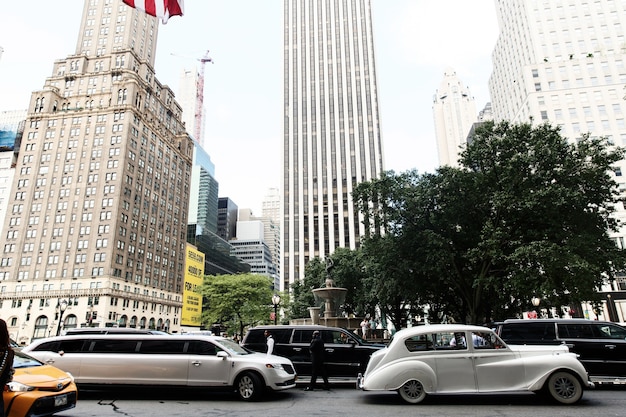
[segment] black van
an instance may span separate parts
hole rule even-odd
[[[572,352],[576,353],[588,372],[592,381],[598,383],[626,383],[626,328],[611,322],[582,319],[513,319],[496,324],[496,332],[507,344],[526,344],[530,345],[547,344],[566,344]]]
[[[325,361],[328,378],[347,379],[352,380],[365,371],[372,353],[386,346],[382,344],[369,343],[346,329],[316,325],[278,325],[276,326],[260,326],[250,329],[244,337],[242,344],[245,348],[258,352],[267,352],[266,339],[264,333],[268,329],[275,341],[273,354],[289,358],[292,362],[299,376],[311,376],[311,365],[309,347],[312,337],[313,331],[319,330],[325,346]]]

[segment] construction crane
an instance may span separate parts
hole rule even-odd
[[[194,117],[194,137],[196,141],[201,142],[201,136],[203,117],[203,107],[205,67],[207,62],[213,63],[213,59],[209,57],[209,50],[207,50],[202,58],[196,58],[200,63],[200,69],[198,73],[198,79],[196,85],[196,97]],[[171,55],[177,56],[185,58],[190,58],[171,53]]]

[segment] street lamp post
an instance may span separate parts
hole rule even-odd
[[[57,309],[59,314],[58,323],[56,334],[58,336],[60,333],[63,316],[66,309],[67,309],[68,303],[66,300],[62,300],[57,304]]]
[[[537,306],[538,308],[541,302],[541,298],[536,296],[533,296],[531,300],[532,305],[535,307],[535,310],[528,312],[528,318],[532,319],[536,319],[538,318],[538,314],[536,310]]]
[[[277,324],[278,308],[280,304],[281,299],[279,295],[278,294],[274,294],[272,297],[272,302],[274,309],[274,322],[275,326]]]

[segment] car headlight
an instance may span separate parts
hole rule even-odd
[[[12,381],[7,384],[8,387],[10,391],[15,392],[26,392],[35,390],[35,387],[30,386],[20,383],[21,382]]]
[[[267,364],[264,366],[269,369],[284,370],[283,365],[281,364]]]

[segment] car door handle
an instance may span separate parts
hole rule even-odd
[[[572,343],[566,343],[565,345],[570,349],[574,348],[575,345]]]
[[[195,367],[199,367],[201,364],[201,362],[199,361],[192,361],[192,365],[197,366]]]
[[[606,349],[612,350],[616,348],[616,345],[612,344],[608,344],[604,346],[606,347],[604,348],[608,348]]]
[[[326,352],[331,353],[335,352],[333,351],[335,350],[331,348],[327,348],[326,350],[325,348]]]
[[[297,352],[300,352],[302,349],[303,348],[295,347],[292,349]]]
[[[52,365],[56,362],[52,359],[49,359],[44,362],[47,364]]]

